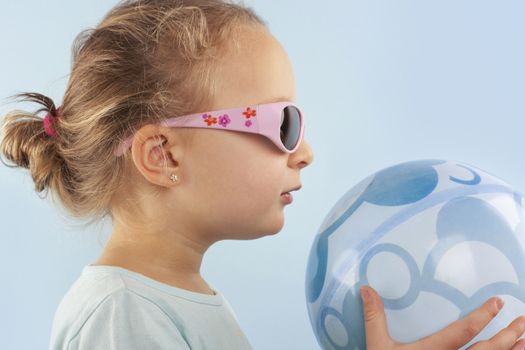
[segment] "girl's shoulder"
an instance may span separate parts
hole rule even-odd
[[[237,318],[229,304],[217,290],[214,295],[198,293],[171,286],[152,279],[139,273],[115,266],[87,265],[62,300],[55,314],[52,333],[52,349],[62,349],[62,345],[70,343],[73,349],[82,344],[88,348],[104,347],[101,341],[110,342],[120,338],[134,339],[129,333],[133,333],[139,338],[150,339],[152,334],[157,342],[165,340],[169,344],[176,344],[182,340],[192,347],[207,349],[207,345],[223,341],[226,347],[228,339],[225,334],[236,337],[239,341],[240,349],[249,349],[248,342],[238,324]],[[140,348],[159,348],[159,344],[143,344]],[[137,336],[143,331],[150,335]],[[116,326],[108,328],[108,322]],[[135,344],[140,343],[140,339],[135,339]],[[168,339],[162,337],[169,334]]]

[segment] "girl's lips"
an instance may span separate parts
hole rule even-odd
[[[293,197],[291,193],[284,193],[282,194],[281,195],[281,199],[283,203],[287,204],[291,204],[293,201]]]

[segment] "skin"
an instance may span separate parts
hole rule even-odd
[[[284,206],[280,194],[301,184],[300,171],[314,161],[312,149],[304,138],[297,151],[291,154],[281,152],[271,141],[260,135],[211,129],[165,128],[150,124],[144,126],[137,132],[132,145],[133,166],[128,177],[133,186],[117,196],[113,217],[114,224],[112,234],[101,255],[92,265],[110,265],[123,267],[167,284],[195,292],[209,294],[214,294],[200,274],[201,265],[204,254],[213,243],[225,239],[248,240],[278,233],[284,225]],[[281,44],[266,30],[245,28],[239,36],[240,52],[230,51],[219,64],[221,69],[217,73],[217,91],[212,110],[287,100],[295,102],[295,84],[291,62]],[[382,301],[372,288],[371,303],[364,302],[367,350],[448,350],[457,349],[472,339],[497,313],[495,300],[490,300],[462,320],[453,323],[443,330],[417,342],[406,344],[397,343],[389,336]],[[475,343],[470,350],[521,349],[525,344],[525,340],[515,342],[524,331],[519,318],[489,341]],[[124,196],[130,193],[139,210],[126,206]],[[176,174],[179,179],[175,184],[169,178],[169,174]]]

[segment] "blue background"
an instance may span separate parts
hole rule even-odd
[[[222,291],[231,303],[245,332],[255,349],[319,349],[308,320],[304,289],[304,277],[311,244],[324,217],[347,190],[369,174],[394,164],[415,159],[450,159],[474,165],[505,180],[521,192],[525,192],[524,132],[525,128],[525,3],[521,1],[369,1],[289,1],[245,0],[245,4],[251,7],[269,23],[269,29],[285,47],[293,64],[297,87],[297,101],[307,116],[305,135],[315,153],[314,163],[302,172],[303,189],[295,194],[294,204],[286,207],[286,224],[278,235],[251,241],[222,241],[211,247],[204,259],[202,270],[205,279]],[[43,349],[48,347],[52,319],[59,302],[85,265],[96,260],[111,229],[109,221],[83,229],[54,206],[50,197],[40,200],[27,170],[7,168],[0,163],[0,271],[2,278],[0,293],[0,349]],[[0,98],[4,99],[19,91],[34,91],[46,94],[60,104],[67,84],[73,39],[83,29],[94,26],[116,2],[104,0],[48,1],[25,0],[16,2],[3,1],[0,13]],[[14,108],[34,110],[35,105],[11,104],[1,101],[0,114]]]

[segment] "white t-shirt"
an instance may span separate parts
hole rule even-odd
[[[253,349],[240,327],[236,316],[227,300],[212,286],[215,296],[190,291],[165,284],[136,272],[118,266],[87,265],[61,301],[55,314],[51,333],[50,350],[144,350],[213,349],[244,350]]]

